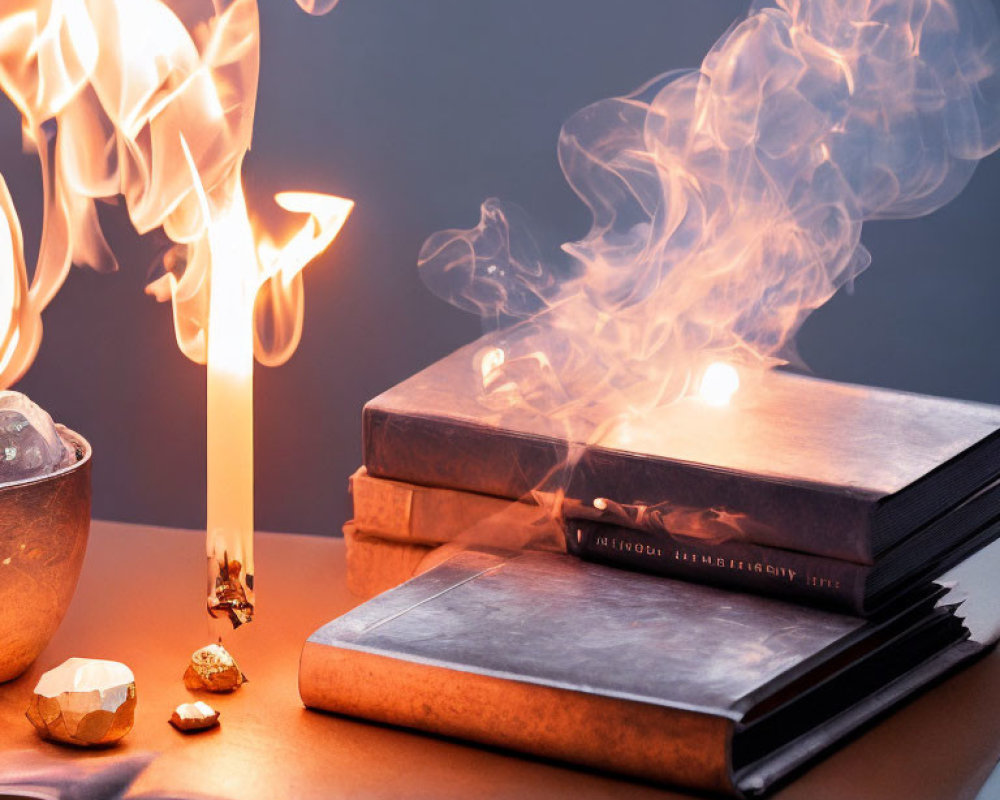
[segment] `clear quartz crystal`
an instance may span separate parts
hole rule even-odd
[[[67,462],[71,450],[64,442],[48,413],[20,392],[6,390],[0,392],[0,483],[28,479],[51,473]]]

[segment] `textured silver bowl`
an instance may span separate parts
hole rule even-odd
[[[72,599],[85,554],[90,525],[91,489],[91,447],[83,438],[69,430],[61,429],[63,437],[76,446],[78,461],[47,476],[4,484],[0,488],[0,682],[11,680],[19,675],[37,658],[57,629]]]

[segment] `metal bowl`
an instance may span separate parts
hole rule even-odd
[[[37,658],[57,629],[72,599],[85,554],[90,525],[91,489],[91,447],[82,436],[60,427],[62,436],[76,447],[77,461],[49,475],[0,485],[0,683],[18,676]]]

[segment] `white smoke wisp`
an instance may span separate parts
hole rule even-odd
[[[558,155],[567,179],[594,216],[586,237],[563,246],[575,265],[566,275],[542,262],[537,245],[498,200],[486,201],[478,228],[438,232],[427,240],[418,259],[422,277],[436,294],[491,321],[534,319],[521,341],[514,343],[501,369],[515,371],[523,392],[513,402],[568,419],[597,404],[614,413],[643,411],[688,393],[701,369],[718,360],[746,367],[770,367],[789,360],[794,335],[807,315],[867,267],[872,259],[860,242],[863,221],[926,215],[953,199],[965,187],[978,161],[1000,145],[1000,49],[996,13],[988,0],[781,0],[759,3],[712,48],[698,70],[661,74],[629,95],[597,102],[568,119],[559,137]],[[525,368],[525,359],[538,363],[544,353],[545,370]]]

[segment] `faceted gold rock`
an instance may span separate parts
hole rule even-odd
[[[175,709],[169,721],[177,730],[187,733],[205,730],[219,725],[219,712],[200,700],[196,702],[181,704]]]
[[[185,686],[190,689],[199,689],[217,693],[233,692],[247,680],[230,653],[220,644],[212,644],[195,651],[183,676]]]
[[[136,703],[136,690],[133,672],[120,662],[80,658],[72,658],[41,676],[26,714],[27,718],[44,738],[87,747],[109,745],[122,739],[132,728]]]

